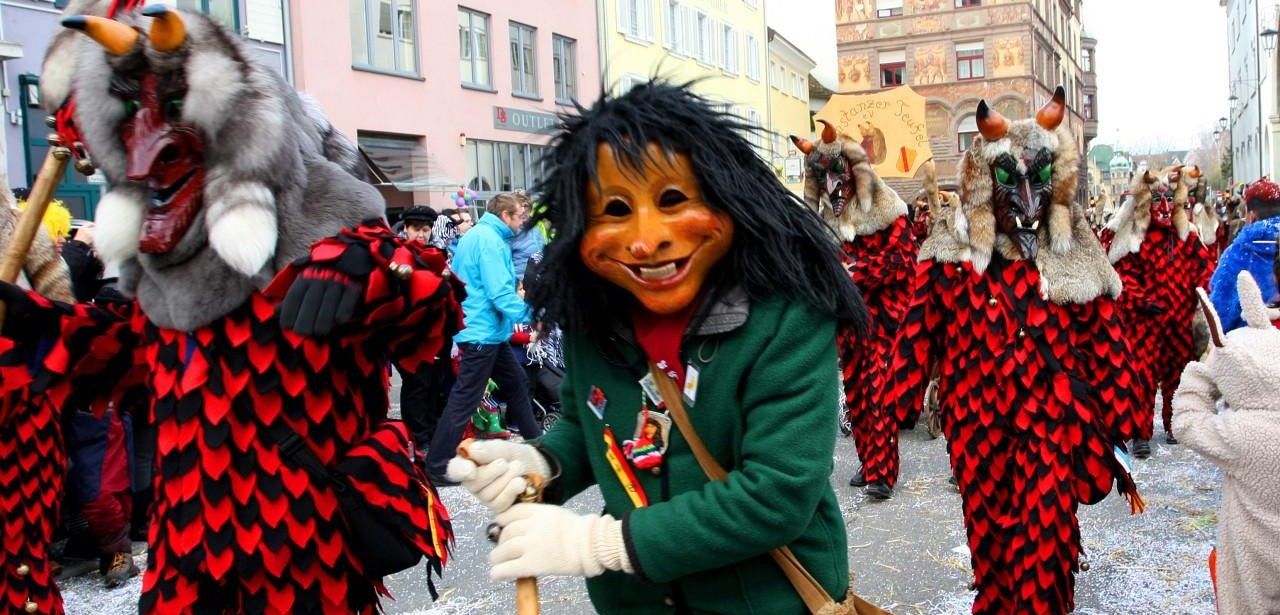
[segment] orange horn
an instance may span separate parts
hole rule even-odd
[[[1044,105],[1036,114],[1037,123],[1042,127],[1048,130],[1056,130],[1066,116],[1065,91],[1062,86],[1058,86],[1051,100]]]
[[[818,122],[824,125],[824,127],[821,138],[824,143],[833,143],[836,139],[837,136],[835,126],[826,120],[820,119],[816,122]]]
[[[1007,133],[1009,125],[1009,121],[999,113],[988,106],[984,100],[979,102],[977,110],[977,122],[979,131],[987,142],[993,142],[1002,139]]]
[[[157,4],[148,6],[142,10],[142,14],[153,18],[149,34],[152,47],[161,52],[171,52],[181,47],[186,42],[186,26],[179,13],[170,9],[164,5]]]
[[[815,146],[812,142],[796,135],[790,135],[790,138],[794,145],[802,152],[807,155],[812,152]]]
[[[116,56],[124,55],[133,49],[140,36],[138,31],[120,22],[102,17],[85,15],[78,15],[65,18],[61,23],[64,27],[81,31],[98,43],[109,53]]]
[[[1193,179],[1197,179],[1201,177],[1201,173],[1200,169],[1197,165],[1193,165],[1188,172],[1189,176],[1193,178]]]

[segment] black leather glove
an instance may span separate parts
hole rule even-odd
[[[1165,309],[1157,304],[1148,304],[1141,310],[1146,314],[1150,316],[1157,316],[1165,313]]]
[[[325,336],[338,326],[352,319],[364,291],[365,281],[374,268],[374,262],[367,248],[361,245],[351,244],[336,260],[325,262],[312,262],[303,269],[289,288],[279,308],[279,320],[282,327],[305,336]]]

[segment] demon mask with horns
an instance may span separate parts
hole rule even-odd
[[[157,5],[109,19],[89,14],[69,16],[63,24],[89,36],[57,39],[45,62],[52,95],[45,103],[52,110],[74,91],[74,121],[111,188],[99,205],[97,247],[104,258],[121,264],[123,290],[135,295],[151,319],[159,325],[186,331],[205,324],[239,305],[287,264],[302,255],[313,241],[364,220],[382,216],[382,201],[372,186],[351,179],[362,176],[355,148],[285,84],[277,73],[248,59],[244,49],[210,19]]]
[[[955,213],[950,233],[935,233],[922,246],[921,259],[932,258],[947,261],[971,261],[978,272],[985,271],[994,253],[999,252],[1004,258],[1034,260],[1041,274],[1041,295],[1056,303],[1077,303],[1102,295],[1119,295],[1120,280],[1107,262],[1091,230],[1084,207],[1075,201],[1079,156],[1074,139],[1064,122],[1066,116],[1065,91],[1060,87],[1033,119],[1010,121],[981,101],[976,111],[980,135],[962,157],[959,181],[961,207]]]
[[[906,203],[876,175],[864,149],[858,142],[847,136],[838,134],[835,126],[825,120],[816,120],[824,126],[818,143],[793,135],[790,140],[805,154],[806,173],[805,188],[805,201],[846,241],[852,241],[858,236],[876,232],[888,226],[894,219],[907,213]]]

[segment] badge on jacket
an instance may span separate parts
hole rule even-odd
[[[603,391],[597,386],[593,386],[590,391],[586,403],[588,407],[599,420],[604,420],[604,414],[608,401]]]
[[[651,411],[646,403],[637,415],[636,429],[632,439],[625,441],[622,448],[626,456],[637,469],[649,471],[662,465],[673,421],[667,414]]]

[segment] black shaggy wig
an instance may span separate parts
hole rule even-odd
[[[588,109],[579,105],[576,112],[562,116],[562,128],[544,162],[550,168],[538,187],[547,206],[530,224],[546,218],[556,232],[546,250],[538,279],[529,290],[529,301],[541,320],[558,323],[566,332],[606,336],[636,299],[586,268],[578,252],[586,226],[588,182],[597,182],[597,146],[607,142],[622,164],[638,171],[649,163],[647,145],[652,143],[668,154],[688,154],[704,200],[713,209],[727,213],[735,223],[732,247],[708,278],[702,301],[739,284],[754,301],[777,294],[804,303],[863,332],[868,317],[860,295],[840,261],[838,240],[831,229],[793,193],[782,184],[742,134],[761,130],[728,113],[716,111],[710,101],[691,92],[692,82],[681,85],[658,81],[639,85],[620,97],[603,96]]]

